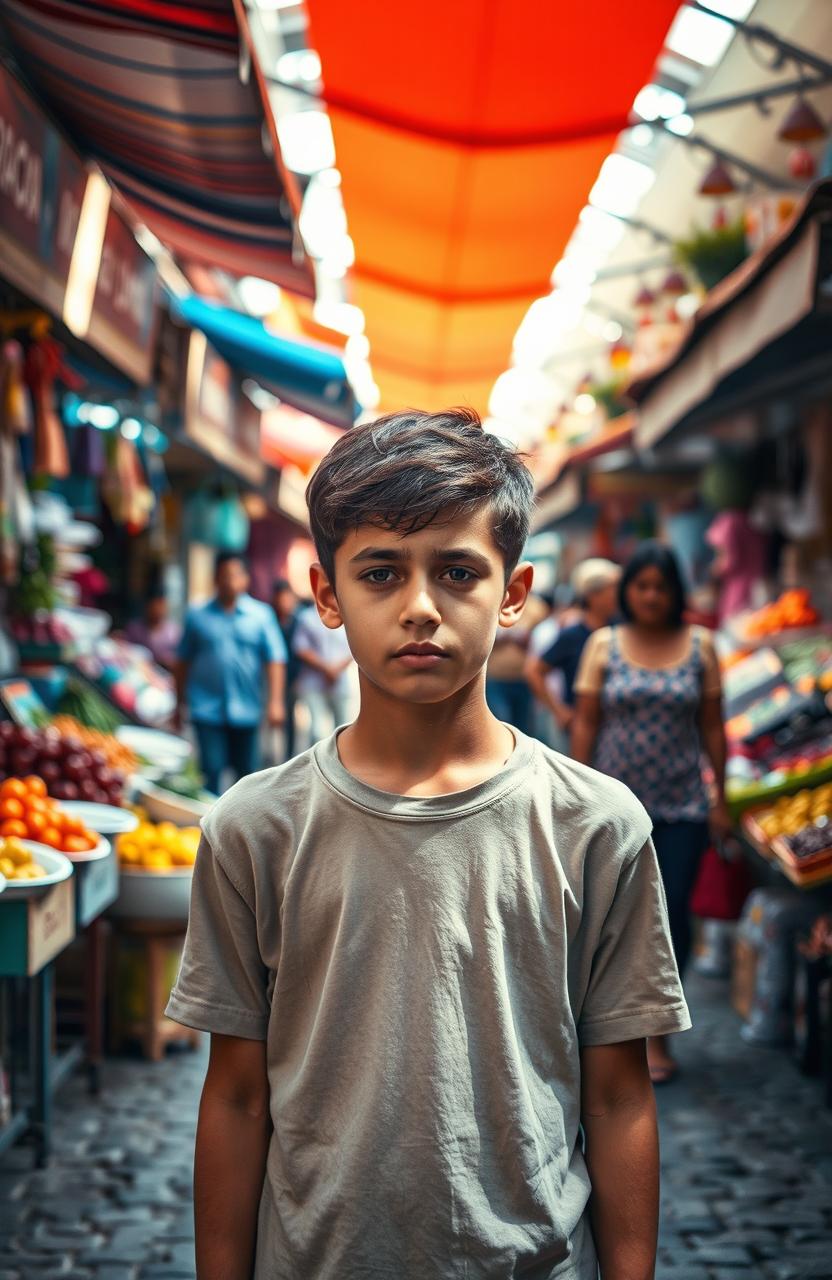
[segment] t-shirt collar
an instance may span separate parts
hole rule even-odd
[[[483,807],[511,791],[522,782],[533,759],[536,748],[535,741],[511,726],[515,741],[514,750],[502,768],[490,778],[470,788],[453,793],[431,796],[403,796],[379,790],[359,780],[346,769],[339,756],[337,742],[340,729],[313,747],[313,758],[318,771],[328,785],[346,799],[364,809],[389,818],[431,820],[467,813]]]

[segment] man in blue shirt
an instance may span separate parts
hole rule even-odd
[[[186,704],[197,737],[201,766],[208,789],[219,795],[224,771],[230,766],[237,779],[259,768],[259,733],[267,690],[267,716],[272,727],[281,727],[285,721],[284,691],[287,653],[271,607],[248,596],[249,574],[244,558],[238,554],[221,552],[215,564],[216,596],[207,603],[189,610],[180,646],[177,676],[180,716]]]

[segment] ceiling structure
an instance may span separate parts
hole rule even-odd
[[[385,0],[363,0],[358,10],[337,0],[309,0],[310,40],[321,59],[323,84],[355,257],[352,298],[364,312],[374,375],[381,391],[381,409],[412,405],[429,409],[464,402],[486,412],[495,378],[508,362],[513,336],[531,302],[549,291],[551,270],[564,248],[601,166],[627,122],[636,92],[648,80],[678,0],[641,0],[637,13],[617,0],[587,0],[579,5],[544,6],[498,0],[427,0],[406,12]]]
[[[227,0],[204,0],[186,5],[144,0],[4,0],[1,17],[21,70],[85,155],[93,157],[142,222],[183,261],[210,264],[236,276],[261,276],[306,296],[314,295],[313,271],[295,230],[301,200],[293,175],[284,170],[267,96],[256,66],[244,81],[240,76],[249,56],[246,11]]]
[[[624,160],[630,181],[595,191],[555,272],[556,287],[527,318],[515,339],[512,376],[519,384],[525,377],[532,388],[545,379],[549,400],[538,402],[538,427],[545,427],[548,402],[570,403],[584,375],[609,376],[609,346],[635,318],[634,299],[643,283],[656,291],[673,263],[672,241],[685,237],[697,226],[709,226],[719,205],[729,218],[767,192],[764,184],[718,201],[697,192],[708,161],[706,154],[690,146],[690,137],[701,137],[773,176],[775,192],[794,186],[787,167],[792,145],[777,139],[777,127],[794,101],[791,92],[760,106],[753,103],[698,115],[701,104],[767,87],[772,90],[801,78],[793,62],[776,63],[772,48],[759,40],[747,40],[729,24],[697,14],[694,26],[677,24],[657,65],[655,81],[666,97],[649,94],[636,100],[645,110],[658,109],[686,138],[675,136],[660,119],[628,129],[620,137],[615,153]],[[714,0],[713,7],[762,27],[809,51],[832,49],[832,7],[823,0]],[[805,93],[824,121],[832,121],[832,84]],[[822,161],[823,142],[810,147]],[[606,208],[617,212],[630,222],[606,215]],[[739,187],[744,175],[735,167],[733,173]],[[505,395],[507,412],[512,412],[511,395]]]

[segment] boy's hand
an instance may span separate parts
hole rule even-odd
[[[211,1055],[201,1100],[197,1133],[194,1178],[195,1245],[197,1280],[250,1280],[254,1267],[258,1211],[262,1192],[271,1127],[269,1105],[270,1098],[264,1042],[214,1034],[211,1038]]]
[[[659,1161],[658,1134],[654,1095],[648,1072],[644,1040],[616,1044],[583,1048],[581,1056],[582,1078],[582,1122],[586,1136],[586,1159],[592,1183],[590,1209],[602,1280],[654,1280],[659,1206]]]

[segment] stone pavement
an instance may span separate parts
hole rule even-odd
[[[785,1052],[752,1048],[739,1040],[737,1020],[730,1011],[725,984],[692,977],[689,992],[697,1029],[679,1040],[678,1051],[686,1070],[682,1079],[659,1091],[663,1139],[664,1199],[657,1280],[830,1280],[832,1273],[832,1113],[821,1109],[819,1085],[800,1076]],[[0,1160],[0,1280],[194,1280],[190,1187],[192,1142],[205,1054],[178,1053],[160,1064],[121,1060],[106,1065],[104,1097],[96,1104],[87,1097],[80,1077],[65,1085],[56,1104],[55,1156],[49,1169],[33,1172],[31,1151],[17,1147]]]

